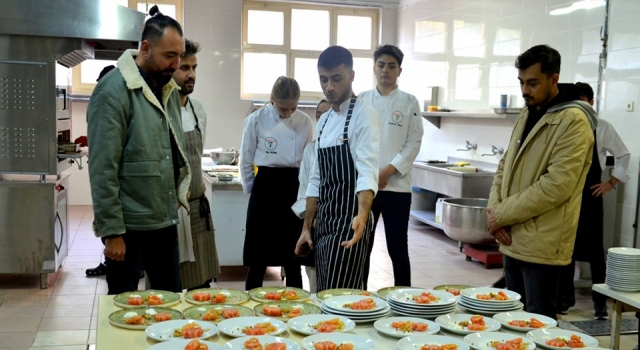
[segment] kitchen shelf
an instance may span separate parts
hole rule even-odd
[[[480,110],[458,111],[444,112],[440,111],[436,112],[423,112],[421,116],[438,128],[440,127],[441,118],[460,118],[483,119],[505,119],[515,123],[521,109],[515,108],[497,108],[492,111],[490,110]]]
[[[79,159],[83,157],[83,156],[87,156],[88,153],[85,151],[80,151],[82,152],[68,153],[59,153],[57,154],[57,158],[62,159]]]
[[[60,160],[65,159],[70,159],[70,163],[76,162],[78,167],[78,170],[81,170],[85,167],[82,163],[82,157],[87,156],[88,158],[88,152],[84,150],[79,152],[73,153],[58,153],[56,157]]]
[[[443,229],[443,226],[439,223],[436,222],[435,217],[435,211],[415,210],[411,210],[410,213],[410,217],[429,225],[439,229]]]

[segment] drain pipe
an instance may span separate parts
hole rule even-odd
[[[600,111],[601,103],[603,92],[603,78],[607,64],[608,45],[609,31],[609,25],[611,5],[611,0],[605,0],[605,17],[604,24],[601,28],[602,51],[599,58],[598,80],[597,83],[596,110],[598,114]]]

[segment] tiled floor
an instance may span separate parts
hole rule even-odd
[[[101,259],[102,245],[93,235],[91,228],[93,217],[92,207],[70,207],[70,222],[71,250],[68,258],[58,273],[49,276],[49,289],[39,289],[39,277],[34,275],[0,275],[0,349],[69,350],[83,350],[95,343],[95,332],[98,296],[108,293],[105,277],[91,278],[85,277],[85,269],[95,267]],[[479,263],[465,261],[464,255],[458,251],[457,243],[449,239],[440,231],[412,222],[409,235],[412,270],[412,285],[419,287],[432,287],[439,284],[459,284],[489,285],[501,276],[501,269],[486,269]],[[373,255],[369,289],[379,289],[393,284],[391,264],[387,254],[383,230],[378,228]],[[577,306],[564,319],[569,321],[594,318],[589,289],[579,289],[577,295]],[[226,268],[216,285],[231,288],[244,289],[244,268]],[[265,285],[281,285],[278,268],[270,268]],[[637,335],[622,337],[621,349],[631,349],[637,342]],[[603,347],[609,346],[609,337],[597,337]]]

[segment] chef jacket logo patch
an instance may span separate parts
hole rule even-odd
[[[267,137],[264,142],[265,148],[267,149],[267,153],[272,154],[276,154],[278,153],[274,151],[277,147],[277,141],[275,138],[271,137]]]
[[[399,111],[397,111],[393,113],[391,117],[392,121],[392,122],[388,123],[391,125],[400,126],[402,126],[403,117],[403,113]]]

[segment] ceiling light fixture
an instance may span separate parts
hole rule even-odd
[[[563,15],[571,13],[578,10],[584,9],[586,10],[604,6],[606,2],[603,0],[583,0],[576,2],[567,7],[555,9],[550,11],[550,15],[556,16],[557,15]]]

